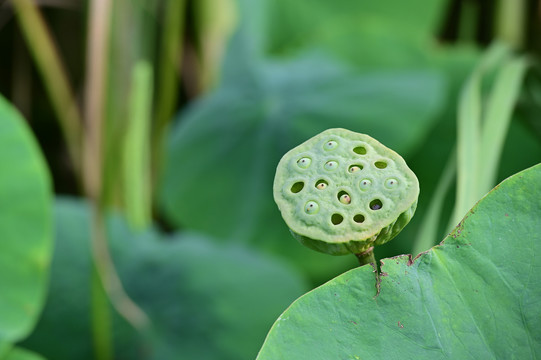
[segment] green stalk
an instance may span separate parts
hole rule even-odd
[[[95,349],[95,359],[100,360],[111,360],[114,356],[111,322],[111,316],[107,299],[108,282],[107,280],[109,259],[105,231],[103,227],[104,217],[102,206],[102,189],[103,151],[102,130],[104,114],[104,102],[106,90],[107,54],[111,9],[111,3],[107,0],[95,0],[89,2],[88,38],[87,42],[85,115],[87,123],[85,138],[84,179],[85,191],[92,205],[92,216],[91,239],[93,259],[95,268],[94,280],[92,282],[92,326]]]
[[[440,218],[444,203],[445,197],[452,184],[456,174],[456,149],[453,149],[432,196],[428,207],[413,247],[412,254],[415,255],[427,250],[435,244],[435,242],[438,238],[438,231]]]
[[[152,66],[146,61],[139,61],[134,67],[132,74],[132,86],[130,104],[130,113],[126,128],[126,135],[123,152],[123,166],[124,172],[123,185],[126,214],[131,225],[138,229],[143,229],[151,224],[150,163],[149,155],[150,147],[150,132],[153,86]]]
[[[107,360],[112,358],[114,353],[111,326],[112,322],[109,307],[109,300],[118,313],[122,316],[137,330],[141,333],[145,333],[149,326],[149,320],[146,315],[126,294],[116,271],[110,254],[106,235],[105,224],[103,213],[103,209],[97,206],[92,206],[92,235],[91,233],[93,258],[97,280],[93,282],[92,317],[93,315],[93,333],[94,343],[102,347],[95,349],[98,360]]]
[[[476,71],[467,82],[460,96],[457,123],[457,189],[454,213],[452,219],[453,227],[458,222],[469,208],[474,204],[477,199],[477,173],[479,165],[478,161],[481,118],[481,75]]]
[[[363,252],[355,255],[357,258],[361,266],[368,264],[372,264],[375,269],[377,269],[377,265],[374,253],[374,248],[373,246]]]
[[[483,77],[509,57],[510,52],[509,48],[500,43],[496,43],[489,48],[479,64],[467,81],[460,95],[458,108],[457,129],[457,187],[454,211],[448,228],[452,229],[483,194],[479,192],[479,186],[481,174],[479,171],[481,164],[485,160],[480,157],[481,130],[483,113],[482,86]]]
[[[476,39],[476,29],[477,21],[479,10],[478,4],[472,1],[462,1],[462,8],[460,16],[459,28],[459,32],[458,36],[461,41],[471,43],[475,43]]]
[[[81,147],[82,133],[82,126],[81,115],[78,108],[61,60],[44,20],[34,2],[30,0],[13,0],[12,3],[21,28],[29,48],[43,81],[46,90],[58,119],[76,174],[81,176],[82,164],[82,151]]]
[[[95,359],[104,360],[108,360],[113,359],[114,350],[113,345],[112,323],[109,308],[109,304],[105,290],[97,269],[94,265],[91,276],[91,300],[92,314],[91,318],[92,328]]]
[[[103,149],[105,145],[103,138],[103,124],[105,112],[106,86],[108,55],[111,19],[111,0],[94,0],[89,3],[88,39],[87,43],[86,78],[87,84],[85,110],[87,125],[85,136],[85,174],[84,181],[86,193],[92,203],[92,230],[91,239],[95,268],[105,292],[100,293],[98,288],[94,290],[95,297],[92,303],[94,320],[93,325],[95,344],[105,344],[111,342],[110,315],[107,303],[107,296],[118,312],[137,329],[143,331],[148,325],[148,318],[126,294],[114,266],[109,251],[104,224],[103,193]],[[112,346],[106,346],[102,349],[96,349],[96,354],[105,359],[113,358],[113,351]],[[108,336],[108,341],[103,337]]]
[[[524,32],[526,28],[526,0],[500,0],[498,3],[496,34],[497,38],[507,43],[512,47],[517,49],[522,47],[524,44]]]
[[[372,245],[370,248],[363,252],[358,254],[355,254],[359,262],[360,266],[363,266],[369,264],[373,267],[376,280],[376,286],[378,293],[379,291],[379,284],[380,278],[379,267],[378,267],[374,253],[374,248]]]
[[[156,107],[154,127],[152,133],[152,162],[154,167],[153,172],[156,177],[159,173],[161,168],[160,160],[162,157],[163,140],[165,132],[170,121],[174,114],[178,92],[178,85],[180,74],[180,63],[183,39],[184,21],[186,6],[186,0],[169,0],[165,2],[164,11],[164,24],[162,32],[163,36],[161,40],[159,56],[159,65],[157,69],[158,84],[156,100]]]
[[[483,195],[489,191],[496,183],[498,166],[508,130],[512,117],[512,113],[520,92],[523,79],[525,75],[528,64],[525,58],[517,58],[506,62],[501,68],[498,73],[493,87],[489,95],[486,105],[485,119],[481,136],[480,149],[480,161],[478,173],[478,194]]]
[[[199,0],[194,3],[193,13],[197,45],[199,56],[199,75],[198,88],[204,93],[209,91],[216,82],[218,77],[218,73],[223,57],[228,38],[234,31],[237,19],[235,0]]]

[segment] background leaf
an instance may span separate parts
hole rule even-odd
[[[150,317],[152,324],[150,334],[139,335],[117,316],[115,320],[115,333],[116,359],[152,358],[157,359],[253,359],[266,333],[281,310],[307,289],[304,280],[296,271],[278,261],[238,246],[217,245],[207,237],[191,233],[170,237],[163,236],[154,231],[134,234],[120,217],[114,217],[109,222],[108,230],[114,260],[126,290],[130,296]],[[51,292],[42,318],[34,332],[24,345],[53,359],[93,359],[89,312],[90,287],[89,210],[82,201],[60,199],[56,206],[56,247],[52,268]],[[62,346],[66,338],[70,338],[70,346]]]
[[[238,0],[241,16],[241,31],[248,53],[257,57],[268,56],[288,57],[295,56],[309,49],[321,51],[338,57],[363,70],[389,68],[417,67],[430,64],[431,51],[436,49],[433,39],[438,30],[447,2],[443,0],[432,1],[422,0],[409,1],[405,3],[393,1],[381,1],[371,0],[355,1],[343,0],[332,2],[318,0],[314,1],[301,0],[293,2],[285,0]],[[422,17],[416,16],[414,22],[409,14],[422,14]]]
[[[0,302],[0,342],[5,341],[14,342],[23,338],[31,331],[42,309],[44,303],[47,286],[49,264],[52,251],[52,239],[51,188],[48,170],[37,144],[23,118],[4,98],[0,96],[0,175],[0,239]]]
[[[250,243],[260,248],[293,259],[297,265],[305,268],[313,276],[327,277],[329,268],[343,268],[344,258],[333,258],[307,251],[292,238],[272,199],[272,183],[276,166],[279,160],[288,150],[327,128],[343,127],[350,130],[369,134],[400,154],[407,153],[420,143],[432,125],[440,108],[445,89],[442,77],[437,73],[429,71],[384,73],[360,76],[353,71],[327,59],[308,57],[291,62],[268,63],[254,74],[246,73],[251,80],[234,87],[230,85],[218,89],[181,116],[177,126],[172,129],[167,150],[165,173],[160,191],[160,201],[167,216],[175,225],[205,232],[217,237]]]
[[[273,327],[258,357],[259,360],[291,358],[299,359],[358,358],[397,358],[407,354],[423,359],[464,358],[538,358],[541,354],[541,330],[536,324],[541,315],[538,300],[541,296],[541,258],[537,255],[541,249],[541,189],[538,185],[541,180],[541,164],[515,175],[499,185],[474,207],[449,237],[441,244],[422,254],[413,261],[408,255],[382,260],[382,275],[377,296],[373,268],[366,266],[350,271],[302,297],[281,315]]]

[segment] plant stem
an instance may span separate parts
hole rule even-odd
[[[95,0],[89,2],[89,10],[86,70],[86,79],[87,83],[85,109],[86,122],[84,164],[84,179],[85,191],[92,205],[92,216],[91,239],[93,258],[97,274],[105,291],[101,293],[96,293],[93,303],[94,326],[93,326],[95,342],[103,341],[101,331],[110,331],[110,317],[107,301],[107,296],[115,309],[135,328],[140,331],[145,330],[149,323],[145,313],[127,296],[114,266],[109,250],[106,236],[103,203],[103,149],[105,145],[103,138],[103,128],[105,109],[109,33],[111,22],[112,2],[108,0]],[[96,349],[96,353],[104,359],[113,358],[113,350],[111,345],[106,353],[100,349]]]
[[[35,3],[30,0],[13,0],[12,3],[26,41],[41,76],[54,110],[57,116],[76,174],[80,176],[82,167],[81,147],[82,127],[81,115],[78,108],[70,86],[61,60],[51,35]]]
[[[151,224],[150,163],[150,136],[153,83],[153,75],[151,63],[140,59],[134,66],[132,72],[129,118],[126,124],[125,139],[123,146],[123,159],[122,164],[124,172],[123,180],[124,199],[127,219],[135,229],[144,229]]]
[[[137,330],[142,333],[148,328],[150,322],[146,315],[126,294],[119,277],[116,271],[112,260],[107,241],[103,214],[103,210],[93,205],[92,218],[92,246],[94,262],[97,272],[103,285],[105,291],[104,295],[107,296],[118,313],[122,316]],[[101,312],[104,309],[96,309]]]
[[[482,161],[480,156],[482,127],[484,113],[482,87],[483,79],[511,55],[508,47],[500,43],[494,43],[486,52],[464,85],[460,95],[457,118],[457,181],[455,206],[449,224],[449,232],[459,222],[466,213],[479,199],[484,194],[479,192],[479,175],[485,175],[479,173],[480,165]]]
[[[182,48],[184,25],[184,21],[186,6],[186,0],[169,0],[165,3],[164,12],[164,16],[163,37],[160,45],[159,64],[156,71],[157,73],[158,83],[156,101],[155,121],[152,131],[152,162],[154,179],[152,179],[154,184],[158,181],[157,178],[161,172],[161,163],[164,135],[175,110],[178,91],[178,86],[180,74],[180,61],[182,53]]]
[[[438,237],[438,233],[441,215],[446,195],[451,187],[456,176],[456,147],[451,152],[437,185],[432,195],[421,225],[419,229],[413,246],[412,253],[413,256],[427,250],[434,245],[437,240],[442,240]]]
[[[479,161],[478,194],[483,195],[492,189],[497,181],[497,173],[509,126],[511,122],[514,109],[519,97],[523,82],[528,66],[528,61],[523,57],[519,57],[508,60],[498,69],[494,83],[485,103],[484,110],[484,119],[482,131],[480,135]]]
[[[496,33],[498,38],[504,41],[516,49],[521,48],[524,44],[525,18],[527,13],[526,8],[526,0],[499,0],[496,25]]]
[[[372,264],[376,269],[377,267],[376,262],[374,254],[374,247],[372,246],[365,251],[361,253],[357,254],[355,254],[358,259],[361,266],[368,264]]]
[[[113,359],[114,355],[111,327],[111,316],[107,301],[108,283],[106,279],[108,271],[107,267],[108,261],[107,243],[103,229],[102,194],[102,149],[103,145],[102,136],[102,129],[104,110],[104,102],[106,87],[107,49],[110,23],[111,3],[106,0],[89,1],[88,29],[86,71],[85,116],[87,124],[85,134],[84,153],[84,184],[85,192],[92,205],[91,240],[93,258],[95,269],[95,278],[92,284],[92,326],[96,360],[103,360]],[[103,291],[99,290],[103,285]]]
[[[94,354],[94,358],[100,360],[108,360],[113,359],[113,340],[111,318],[109,309],[109,305],[102,281],[96,267],[93,265],[91,277],[91,301],[92,315],[91,319],[93,336]]]
[[[374,253],[374,247],[372,246],[363,252],[355,255],[357,258],[360,264],[360,266],[365,266],[363,265],[369,264],[373,267],[376,280],[376,287],[378,290],[378,294],[379,292],[379,285],[380,279],[379,268],[378,268]]]

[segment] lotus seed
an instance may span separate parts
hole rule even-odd
[[[328,171],[334,170],[338,167],[338,163],[335,161],[328,161],[324,166],[326,170],[330,170]]]
[[[326,188],[327,187],[327,183],[323,181],[316,183],[316,188],[320,190],[322,190]]]
[[[398,185],[398,180],[393,178],[388,178],[385,183],[385,187],[389,189],[393,189],[397,187]]]
[[[374,210],[378,210],[382,208],[383,205],[381,201],[382,200],[376,199],[370,202],[370,209]]]
[[[309,167],[311,163],[311,159],[306,157],[298,160],[297,163],[300,168],[305,169]]]
[[[310,215],[313,215],[318,213],[319,209],[319,205],[314,201],[310,201],[306,203],[305,208],[305,212]]]
[[[340,197],[339,201],[344,204],[349,204],[351,203],[351,199],[349,195],[348,194],[344,194]]]
[[[354,165],[350,167],[349,170],[350,173],[353,173],[361,170],[361,167],[357,166],[358,165]]]
[[[361,190],[366,190],[370,187],[372,183],[371,180],[367,179],[364,179],[360,181],[359,186]]]
[[[332,140],[325,143],[324,148],[326,151],[335,149],[338,145],[339,144],[335,141]]]
[[[379,169],[383,169],[387,167],[387,163],[383,161],[378,161],[373,164]]]

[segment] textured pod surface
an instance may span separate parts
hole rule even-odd
[[[377,245],[387,242],[399,233],[412,217],[416,207],[419,190],[418,179],[399,155],[369,136],[342,129],[329,129],[312,138],[285,154],[278,165],[273,188],[275,200],[285,221],[296,238],[305,245],[315,250],[335,255],[361,252],[373,245]]]

